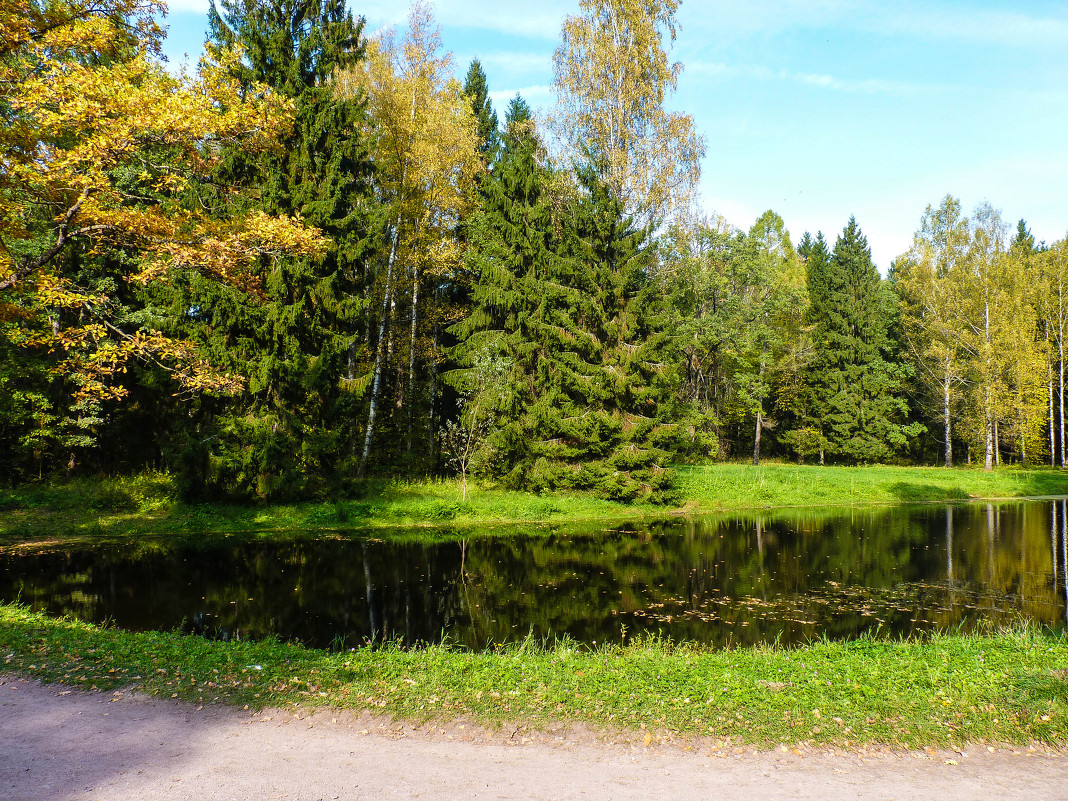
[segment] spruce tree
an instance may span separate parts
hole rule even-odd
[[[248,378],[248,392],[225,405],[207,400],[199,432],[187,434],[184,457],[191,488],[267,497],[307,493],[341,470],[352,446],[353,397],[344,391],[360,357],[363,267],[372,240],[369,181],[372,169],[362,137],[363,101],[336,97],[330,80],[335,71],[362,57],[361,20],[355,21],[342,0],[223,0],[209,9],[210,48],[242,47],[243,58],[233,69],[249,91],[258,82],[294,99],[296,116],[292,132],[277,154],[252,159],[237,150],[229,153],[214,182],[225,188],[236,175],[261,187],[260,193],[231,199],[232,205],[258,208],[273,214],[299,215],[332,238],[332,246],[319,258],[281,260],[260,275],[261,283],[250,296],[229,289],[219,292],[194,280],[176,304],[197,310],[199,328],[221,361]]]
[[[555,355],[544,347],[539,336],[547,302],[540,288],[552,273],[559,256],[553,249],[551,208],[543,188],[550,175],[537,159],[541,145],[534,131],[529,106],[517,94],[508,107],[500,157],[481,187],[484,198],[481,212],[469,220],[466,229],[470,244],[469,267],[472,273],[471,314],[450,330],[460,341],[453,354],[459,363],[469,369],[483,356],[505,359],[509,367],[499,405],[501,423],[476,462],[493,462],[495,471],[511,486],[522,486],[532,461],[532,443],[525,425],[525,408],[541,393],[539,364]],[[468,382],[464,370],[449,375],[450,382],[463,389]]]
[[[539,163],[540,141],[532,134],[529,107],[518,97],[509,106],[501,155],[484,187],[486,198],[482,213],[472,228],[473,309],[470,317],[453,329],[462,340],[456,354],[463,364],[474,364],[479,353],[504,359],[509,366],[499,393],[498,426],[485,444],[481,458],[484,469],[501,477],[509,485],[539,491],[568,487],[619,499],[671,497],[670,474],[666,469],[681,429],[675,422],[666,336],[657,324],[659,297],[649,278],[648,231],[635,228],[594,171],[587,169],[566,199],[559,193],[550,198],[549,186],[568,177],[553,174]],[[465,371],[458,371],[451,380],[463,387]]]
[[[814,404],[822,416],[823,430],[831,450],[852,461],[868,463],[887,460],[921,430],[916,424],[906,425],[907,405],[900,395],[902,382],[907,376],[908,368],[892,360],[887,296],[871,257],[868,243],[852,217],[828,257],[820,236],[815,243],[806,242],[802,250],[808,261],[810,311],[816,355],[811,371]]]
[[[481,151],[490,164],[496,155],[499,144],[498,118],[489,98],[487,77],[479,60],[474,58],[471,63],[463,85],[463,92],[469,98],[472,110],[477,121],[477,130],[481,146]]]

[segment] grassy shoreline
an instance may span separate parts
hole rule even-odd
[[[548,647],[527,643],[480,654],[439,646],[407,651],[389,647],[334,653],[275,642],[214,642],[174,633],[134,633],[36,614],[16,605],[0,605],[0,669],[96,692],[130,688],[149,694],[203,704],[217,703],[258,707],[326,706],[377,712],[415,721],[469,718],[484,724],[520,723],[534,729],[560,723],[582,723],[604,730],[643,731],[656,738],[712,737],[729,744],[912,748],[980,742],[1018,745],[1039,741],[1059,748],[1068,744],[1068,639],[1028,628],[980,635],[935,635],[912,641],[819,642],[797,649],[762,647],[718,651],[655,641],[590,649],[565,642]]]
[[[321,532],[372,530],[384,536],[405,536],[403,532],[462,530],[480,527],[514,528],[598,521],[621,522],[784,507],[864,506],[977,499],[1005,499],[1068,494],[1068,470],[1003,468],[990,473],[966,468],[885,467],[823,467],[768,463],[760,466],[725,464],[681,467],[678,481],[686,501],[677,509],[641,504],[622,504],[577,494],[543,495],[475,487],[465,502],[461,501],[454,481],[370,482],[358,498],[271,505],[190,505],[177,501],[173,479],[163,474],[31,485],[0,491],[0,545],[24,542],[119,539],[144,535],[267,534],[286,531]]]
[[[383,713],[414,721],[465,716],[489,725],[517,721],[532,728],[570,722],[670,738],[711,737],[729,744],[922,747],[977,742],[1018,744],[1039,741],[1061,748],[1068,746],[1068,637],[1025,628],[982,635],[939,634],[908,641],[818,642],[802,648],[759,647],[719,650],[651,641],[588,648],[571,643],[522,643],[479,654],[441,645],[408,651],[390,647],[334,653],[275,641],[221,643],[168,632],[129,632],[36,614],[20,606],[0,604],[0,670],[99,691],[133,687],[149,694],[194,702],[283,707],[325,705]],[[1003,469],[993,472],[923,468],[822,468],[775,465],[719,465],[685,468],[679,478],[688,501],[682,510],[624,505],[574,496],[537,496],[480,489],[462,505],[451,482],[381,483],[362,499],[262,507],[188,506],[176,502],[169,476],[148,476],[25,488],[0,493],[0,550],[54,540],[59,544],[150,536],[198,538],[215,534],[255,536],[291,531],[319,537],[330,531],[370,530],[383,537],[451,537],[466,527],[483,526],[483,532],[531,535],[590,520],[619,521],[773,508],[880,504],[1067,494],[1068,471]]]

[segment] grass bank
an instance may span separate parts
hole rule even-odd
[[[191,504],[179,502],[172,477],[165,474],[148,474],[140,476],[74,480],[66,483],[28,485],[0,492],[0,544],[59,541],[72,542],[123,540],[144,535],[162,535],[194,538],[204,534],[276,534],[280,532],[324,532],[372,530],[392,539],[412,538],[426,540],[455,537],[452,533],[477,527],[489,534],[519,524],[566,524],[574,521],[640,519],[669,515],[664,506],[626,505],[577,494],[540,496],[529,493],[472,487],[467,499],[461,501],[457,483],[449,480],[399,481],[372,480],[363,485],[360,497],[296,503],[252,504]]]
[[[680,469],[679,482],[688,509],[703,511],[723,511],[769,507],[852,506],[983,499],[1003,499],[1068,494],[1068,471],[1058,469],[1002,467],[989,472],[969,467],[954,468],[881,466],[842,467],[767,463],[758,467],[740,464],[714,464]]]
[[[477,487],[462,501],[455,481],[373,481],[365,484],[359,497],[296,504],[248,505],[191,505],[178,502],[173,479],[162,473],[123,478],[81,479],[64,483],[29,485],[0,492],[0,543],[124,539],[141,535],[187,535],[293,531],[380,530],[383,536],[449,537],[451,531],[536,523],[556,525],[582,521],[622,521],[691,514],[785,507],[857,505],[1068,494],[1068,470],[1002,468],[987,474],[981,470],[910,467],[823,467],[770,463],[756,467],[736,463],[680,467],[678,480],[684,499],[681,510],[640,504],[621,504],[573,493],[544,495]]]
[[[649,738],[709,736],[730,744],[923,747],[978,742],[1017,744],[1039,741],[1058,746],[1068,745],[1068,640],[1029,629],[978,636],[937,635],[917,641],[887,642],[865,639],[848,643],[821,642],[800,649],[760,648],[718,651],[653,642],[589,649],[564,643],[547,647],[529,643],[486,653],[469,653],[441,646],[405,652],[391,647],[333,653],[273,642],[221,643],[170,633],[132,633],[34,614],[19,606],[0,606],[0,658],[4,670],[97,692],[132,687],[149,694],[192,702],[260,706],[329,706],[371,710],[417,721],[468,716],[484,723],[506,722],[536,727],[556,722],[580,722],[603,728],[648,732]]]

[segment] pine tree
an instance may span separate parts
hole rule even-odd
[[[258,297],[231,290],[219,293],[195,279],[174,306],[197,310],[192,321],[221,359],[248,378],[248,391],[239,401],[221,406],[207,401],[199,432],[187,433],[184,458],[191,486],[268,497],[306,493],[342,469],[354,438],[354,398],[345,391],[355,377],[361,357],[364,266],[372,242],[369,182],[372,168],[362,136],[364,108],[361,98],[338,99],[330,82],[335,71],[363,57],[362,20],[354,20],[342,0],[223,0],[209,9],[210,46],[220,50],[240,46],[244,56],[235,68],[236,76],[250,92],[258,82],[294,99],[297,117],[292,131],[280,150],[266,159],[232,151],[214,180],[225,187],[237,175],[259,184],[261,193],[244,196],[246,205],[276,214],[299,215],[329,236],[334,244],[321,259],[284,259],[262,273]]]

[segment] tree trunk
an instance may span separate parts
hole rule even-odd
[[[376,419],[377,407],[381,390],[381,378],[387,338],[387,332],[391,303],[392,279],[397,250],[397,242],[399,238],[401,221],[399,215],[394,227],[394,234],[387,265],[387,271],[380,322],[368,417],[368,421],[365,433],[363,449],[357,473],[358,478],[364,478]]]
[[[947,370],[943,383],[944,407],[945,464],[945,467],[952,468],[952,451],[951,428],[950,405],[950,387],[951,381]]]
[[[1065,442],[1064,419],[1064,337],[1063,284],[1059,280],[1058,285],[1058,341],[1059,363],[1059,424],[1060,428],[1059,435],[1060,467],[1065,467]]]
[[[993,467],[994,445],[994,438],[993,401],[991,384],[993,379],[992,370],[990,320],[989,301],[987,300],[984,305],[985,363],[986,368],[984,378],[986,385],[984,393],[985,440],[986,444],[984,467],[985,471],[991,471]]]
[[[993,470],[994,444],[994,428],[991,410],[992,400],[989,386],[985,391],[985,420],[984,424],[985,444],[984,470],[989,471]]]
[[[1026,440],[1023,415],[1022,410],[1018,415],[1018,423],[1020,434],[1020,462],[1022,466],[1026,466],[1027,462],[1026,444]]]
[[[433,326],[433,349],[430,364],[431,377],[430,382],[429,411],[429,468],[431,472],[436,472],[437,445],[437,437],[436,398],[437,392],[438,370],[436,355],[439,342],[439,328],[436,321]]]
[[[1001,466],[1000,449],[999,422],[996,417],[994,420],[994,447],[995,465],[999,467]]]
[[[1051,364],[1048,371],[1048,388],[1049,410],[1049,432],[1050,454],[1050,462],[1051,466],[1056,466],[1055,433],[1053,375]]]
[[[413,446],[414,419],[415,409],[414,396],[416,339],[419,311],[418,307],[419,295],[419,271],[417,263],[413,268],[412,304],[409,351],[408,368],[408,388],[409,406],[407,440],[407,453],[411,453]]]
[[[753,465],[759,465],[760,457],[760,446],[762,423],[762,410],[758,409],[756,416],[753,457]]]
[[[753,459],[753,465],[759,465],[760,457],[760,446],[762,427],[762,398],[757,408],[754,440]],[[761,385],[765,369],[765,362],[762,360],[760,364],[759,376],[761,380]]]

